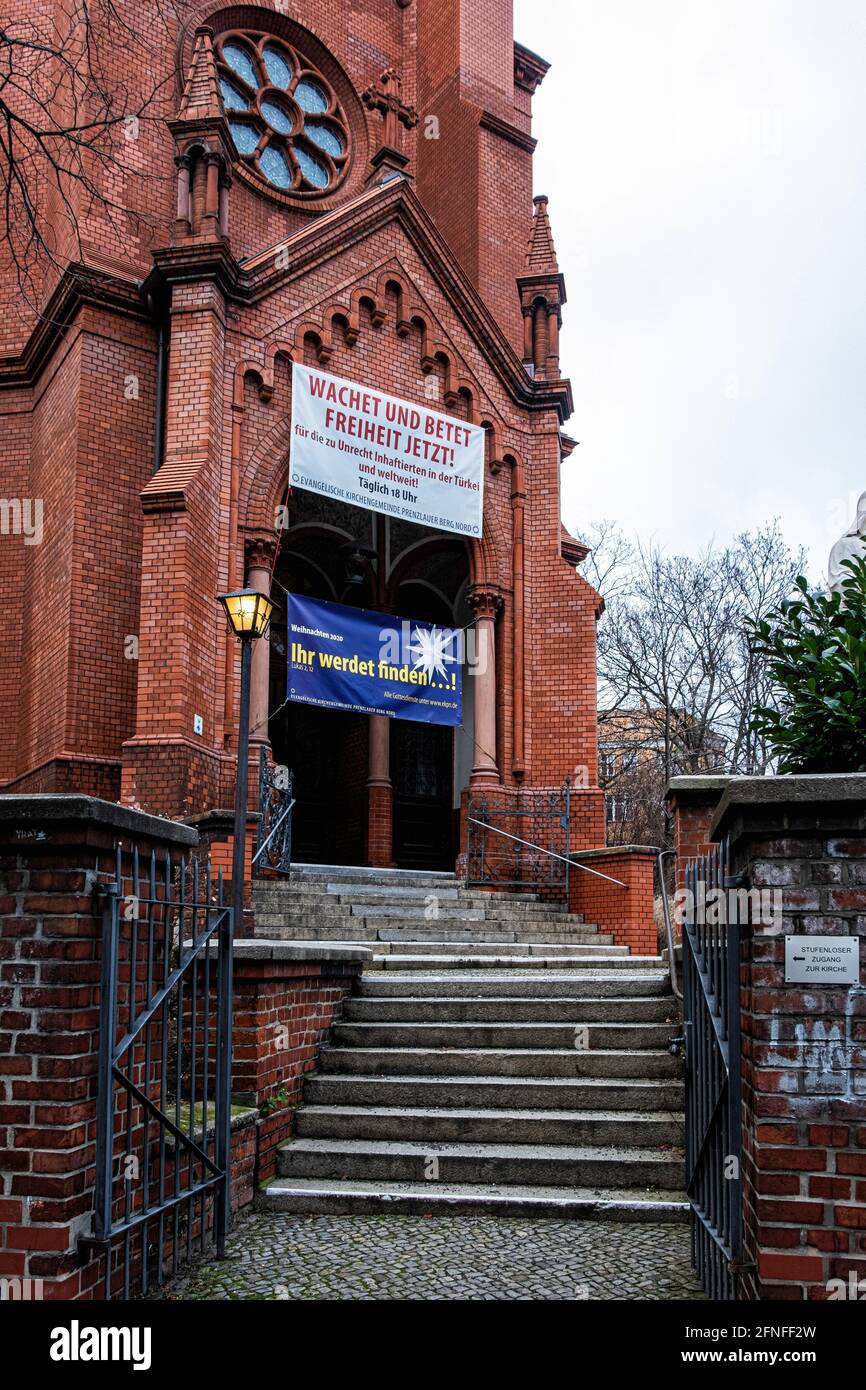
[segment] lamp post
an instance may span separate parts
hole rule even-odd
[[[217,1255],[223,1259],[230,1212],[230,1132],[231,1114],[230,1095],[232,1055],[232,1018],[231,1014],[234,926],[242,922],[244,906],[245,852],[248,790],[250,692],[253,642],[266,634],[274,605],[269,598],[255,590],[247,589],[218,595],[217,599],[223,606],[232,631],[241,644],[241,674],[240,703],[237,734],[237,768],[235,793],[232,869],[232,922],[228,931],[221,933],[219,943],[219,967],[223,984],[220,999],[226,1001],[224,1017],[219,1017],[217,1062],[222,1083],[218,1089],[215,1122],[215,1158],[224,1175],[223,1196],[216,1213]]]

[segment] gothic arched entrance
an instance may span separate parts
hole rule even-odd
[[[464,681],[463,727],[446,727],[287,703],[286,591],[445,626],[465,628],[473,619],[465,599],[469,583],[469,556],[463,540],[303,492],[292,496],[289,525],[283,532],[272,588],[275,610],[271,630],[269,735],[275,760],[292,768],[294,793],[293,858],[298,862],[341,864],[389,863],[401,868],[431,869],[452,868],[458,851],[460,793],[469,781],[473,758],[473,681]]]

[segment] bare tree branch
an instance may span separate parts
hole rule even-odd
[[[0,21],[0,240],[25,304],[37,312],[52,274],[71,262],[85,260],[84,227],[96,213],[108,223],[117,244],[153,222],[146,196],[129,197],[129,179],[140,180],[142,195],[154,178],[153,171],[131,156],[132,147],[146,125],[160,125],[171,114],[172,74],[153,74],[154,26],[170,33],[176,24],[178,7],[173,0],[138,0],[122,5],[115,0],[65,0],[46,17]]]
[[[789,595],[805,561],[803,550],[791,553],[776,520],[751,533],[744,533],[726,548],[710,547],[696,557],[669,555],[654,543],[628,543],[611,523],[596,524],[584,539],[594,546],[592,576],[607,602],[598,633],[600,740],[607,769],[602,781],[611,794],[632,807],[631,830],[620,816],[614,834],[634,834],[634,825],[658,826],[660,808],[642,805],[643,793],[661,798],[662,789],[670,776],[708,771],[764,774],[773,764],[767,742],[750,725],[757,704],[772,706],[775,696],[767,664],[750,642],[747,628]],[[619,742],[619,760],[612,754]]]

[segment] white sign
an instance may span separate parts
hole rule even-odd
[[[290,485],[422,525],[478,538],[482,534],[484,430],[479,426],[297,363],[293,365],[292,429],[290,455]]]
[[[860,980],[859,938],[835,936],[785,936],[785,982],[807,983],[858,984]]]

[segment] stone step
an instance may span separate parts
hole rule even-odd
[[[628,948],[624,946],[610,946],[594,941],[580,943],[556,944],[545,942],[511,942],[471,943],[471,950],[462,950],[459,943],[432,940],[417,942],[405,941],[393,943],[378,942],[374,951],[374,958],[383,957],[416,958],[420,956],[428,957],[438,965],[442,961],[488,958],[516,957],[520,960],[535,956],[562,961],[628,956]]]
[[[481,1049],[614,1050],[622,1048],[635,1051],[667,1049],[676,1032],[674,1026],[666,1023],[599,1023],[489,1022],[474,1020],[455,1022],[386,1022],[338,1022],[331,1031],[334,1045],[341,1048],[374,1048]]]
[[[525,997],[530,994],[537,994],[542,983],[545,998],[616,997],[663,995],[669,998],[670,984],[668,972],[633,971],[611,971],[595,969],[564,974],[557,970],[543,973],[522,971],[486,973],[481,971],[471,972],[365,972],[357,984],[360,996],[390,997],[411,996],[416,997],[485,998]]]
[[[432,871],[354,870],[345,866],[322,866],[314,871],[293,868],[288,876],[283,875],[278,878],[258,880],[254,886],[257,893],[283,893],[306,890],[326,892],[329,884],[339,883],[347,885],[347,891],[371,891],[383,887],[391,890],[402,888],[434,892],[452,889],[463,889],[467,886],[452,873]]]
[[[432,896],[443,902],[458,902],[489,908],[514,906],[517,910],[547,912],[555,915],[567,912],[566,903],[557,901],[544,901],[534,894],[491,893],[480,890],[467,889],[455,883],[421,886],[356,883],[337,881],[298,884],[256,885],[254,892],[257,900],[278,902],[284,900],[311,901],[315,899],[361,901],[373,904],[388,901],[426,904]]]
[[[684,1117],[668,1112],[595,1111],[383,1107],[369,1106],[306,1105],[298,1111],[296,1132],[299,1138],[335,1138],[361,1140],[452,1141],[460,1143],[629,1147],[648,1148],[663,1145],[678,1147],[684,1143]]]
[[[418,920],[423,921],[430,920],[423,905],[414,907],[410,904],[398,903],[372,904],[352,901],[349,905],[350,914],[353,918],[362,917],[367,920],[384,918],[411,921]],[[456,904],[438,908],[436,920],[441,921],[481,922],[489,919],[483,907]]]
[[[317,895],[276,897],[262,897],[256,893],[253,900],[254,911],[264,916],[294,918],[315,915],[327,920],[347,917],[398,918],[408,921],[433,922],[451,917],[455,920],[486,921],[532,928],[549,925],[559,931],[572,926],[589,925],[582,914],[564,911],[556,912],[537,904],[526,908],[503,903],[495,904],[481,902],[439,898],[434,902],[398,898],[385,902],[358,898]]]
[[[259,1209],[294,1214],[462,1214],[468,1216],[488,1215],[606,1221],[668,1223],[689,1221],[690,1208],[682,1192],[646,1192],[639,1189],[607,1189],[531,1187],[418,1183],[368,1182],[294,1178],[273,1180],[262,1189],[256,1201]]]
[[[277,1172],[280,1177],[320,1178],[394,1182],[422,1182],[435,1170],[435,1181],[450,1183],[517,1184],[525,1186],[636,1187],[675,1190],[682,1181],[683,1155],[678,1149],[504,1144],[413,1143],[408,1141],[317,1139],[297,1139],[282,1144],[277,1152]]]
[[[317,920],[325,923],[359,919],[381,922],[385,926],[416,923],[457,922],[498,924],[518,929],[552,928],[560,932],[570,927],[584,927],[588,925],[580,914],[540,912],[531,913],[509,907],[492,908],[469,904],[453,903],[439,908],[434,917],[423,904],[395,903],[390,906],[360,903],[347,900],[316,898],[307,900],[289,899],[282,903],[256,898],[254,904],[255,920],[276,923],[295,920]]]
[[[429,902],[456,903],[473,908],[483,908],[489,912],[511,909],[529,916],[547,913],[552,917],[567,915],[567,903],[559,899],[548,899],[526,892],[486,892],[452,883],[440,884],[426,884],[416,887],[397,885],[338,883],[322,880],[317,883],[257,883],[253,888],[253,896],[257,902],[274,904],[288,902],[367,902],[373,905],[388,902],[405,902],[407,906],[425,906]]]
[[[414,923],[394,929],[356,919],[338,924],[317,922],[312,918],[287,921],[280,916],[268,914],[265,918],[258,916],[256,920],[257,935],[263,938],[304,941],[323,940],[352,944],[391,943],[410,946],[424,942],[445,942],[452,945],[475,948],[478,944],[498,944],[519,945],[524,942],[527,946],[613,945],[613,935],[600,933],[593,927],[575,927],[563,932],[538,929],[507,932],[497,925],[451,928],[435,923]]]
[[[536,1076],[629,1078],[640,1077],[675,1077],[679,1073],[681,1063],[666,1050],[598,1049],[590,1052],[572,1049],[540,1050],[512,1048],[453,1048],[446,1051],[419,1047],[341,1047],[328,1045],[319,1054],[320,1068],[327,1073],[440,1076],[471,1075]]]
[[[565,929],[551,929],[541,924],[537,927],[522,927],[506,932],[496,925],[484,923],[481,927],[453,928],[437,928],[437,923],[432,922],[419,926],[396,928],[379,926],[376,930],[376,939],[381,942],[389,942],[411,946],[426,941],[472,946],[494,946],[498,943],[519,945],[523,943],[534,949],[546,945],[614,945],[613,934],[600,933],[596,926],[587,924],[574,925]]]
[[[452,1022],[557,1023],[602,1022],[665,1023],[672,1028],[680,1026],[673,1001],[667,996],[634,996],[602,998],[551,998],[539,996],[476,999],[472,998],[422,997],[412,995],[398,998],[385,997],[351,996],[344,1002],[343,1021],[372,1022]]]
[[[313,914],[325,919],[348,917],[380,922],[387,927],[393,922],[417,923],[456,922],[497,924],[523,929],[553,928],[563,930],[570,926],[579,927],[587,925],[579,914],[552,914],[548,912],[531,913],[509,907],[492,908],[470,904],[457,903],[440,906],[434,915],[427,906],[408,903],[374,904],[333,900],[318,901],[314,907],[300,904],[289,905],[282,915],[290,918]]]
[[[567,971],[633,969],[657,964],[657,958],[629,956],[627,947],[582,946],[579,953],[564,958],[548,954],[487,956],[468,954],[439,955],[435,957],[435,972],[507,971],[546,970],[554,967],[559,974]],[[431,959],[421,954],[375,954],[365,967],[365,972],[378,970],[418,972]]]
[[[304,1093],[306,1102],[317,1107],[333,1105],[425,1108],[434,1107],[452,1108],[538,1110],[670,1112],[682,1111],[685,1090],[681,1079],[640,1077],[628,1079],[585,1077],[506,1077],[462,1075],[443,1077],[424,1075],[344,1075],[316,1072],[306,1077]]]
[[[455,883],[459,881],[453,870],[424,870],[394,869],[366,866],[352,866],[339,864],[294,863],[287,879],[275,880],[274,883],[319,880],[350,879],[394,884],[405,883],[418,883],[426,881]]]

